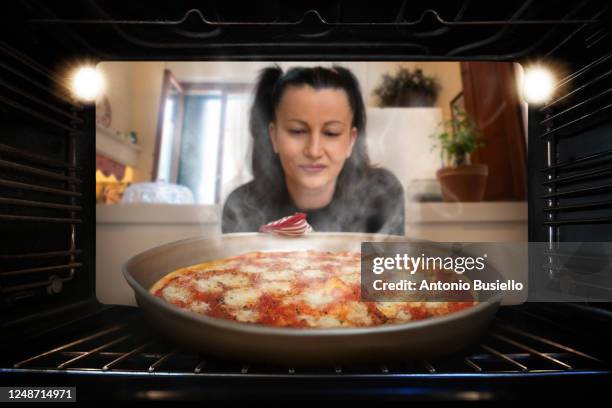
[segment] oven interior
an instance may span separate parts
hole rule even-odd
[[[146,7],[128,2],[90,0],[74,3],[21,0],[4,7],[5,21],[0,49],[0,127],[0,215],[3,245],[0,251],[0,306],[2,316],[0,370],[1,383],[15,385],[79,385],[91,396],[153,398],[212,396],[255,396],[274,391],[275,395],[448,397],[471,398],[505,395],[570,394],[579,383],[604,390],[612,369],[609,341],[612,337],[612,309],[605,303],[533,303],[501,308],[487,335],[473,348],[440,360],[383,362],[379,365],[326,367],[304,369],[219,360],[209,355],[184,351],[159,336],[136,308],[100,304],[95,297],[95,109],[67,98],[66,84],[57,72],[82,61],[121,60],[361,60],[448,60],[543,61],[562,65],[566,74],[557,85],[559,95],[545,106],[529,108],[528,172],[529,240],[541,242],[606,242],[612,240],[612,145],[610,116],[612,81],[609,3],[593,0],[562,4],[551,2],[511,1],[493,6],[484,1],[348,2],[251,3],[178,1]],[[533,263],[530,267],[557,280],[561,271]]]

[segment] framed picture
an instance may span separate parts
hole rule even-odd
[[[111,124],[112,120],[112,112],[110,102],[106,95],[101,95],[96,101],[95,111],[96,113],[96,124],[104,127],[109,128]]]

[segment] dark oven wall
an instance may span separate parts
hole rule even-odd
[[[72,100],[66,86],[64,73],[77,64],[109,60],[425,60],[546,62],[558,72],[560,80],[554,99],[545,106],[529,109],[528,169],[529,239],[538,242],[610,241],[612,150],[610,134],[611,74],[610,9],[607,0],[586,0],[575,2],[515,0],[495,3],[488,1],[359,1],[257,2],[177,0],[166,2],[16,0],[3,6],[0,46],[0,219],[2,242],[0,249],[0,343],[9,345],[0,356],[0,382],[12,385],[78,385],[80,398],[167,398],[215,396],[262,396],[329,395],[476,398],[525,395],[540,396],[571,394],[586,388],[609,391],[609,362],[610,313],[602,308],[568,304],[533,304],[501,308],[490,330],[473,348],[437,361],[399,361],[372,367],[329,367],[308,371],[224,361],[209,355],[190,352],[164,340],[146,323],[139,308],[100,306],[95,298],[95,109]],[[540,265],[530,265],[539,273],[550,273]]]
[[[551,65],[563,73],[558,82],[553,98],[543,106],[529,111],[529,197],[530,241],[549,242],[608,242],[612,240],[612,186],[610,182],[612,174],[612,125],[611,119],[612,97],[612,48],[609,43],[609,24],[604,24],[580,40],[575,39],[559,43],[548,57]],[[563,55],[579,55],[579,57],[563,59]]]
[[[47,313],[62,311],[68,320],[72,311],[84,312],[95,309],[95,182],[94,109],[70,100],[62,75],[73,64],[106,60],[196,60],[225,59],[310,60],[486,60],[528,62],[540,59],[556,64],[565,73],[555,100],[545,107],[529,110],[529,205],[530,239],[534,241],[609,240],[611,215],[609,174],[612,146],[609,135],[610,71],[609,11],[606,1],[588,0],[574,3],[510,1],[492,5],[487,1],[395,1],[386,3],[329,1],[286,3],[282,1],[245,4],[232,1],[177,1],[146,5],[122,1],[95,1],[63,2],[20,0],[5,6],[0,47],[0,109],[2,137],[0,143],[0,220],[4,239],[0,255],[0,284],[2,313],[9,327],[27,323],[27,318],[45,318]]]
[[[568,39],[561,41],[546,54],[544,59],[559,75],[553,98],[542,106],[529,110],[529,191],[529,241],[547,243],[544,257],[535,256],[530,251],[530,286],[540,288],[544,285],[562,293],[582,296],[580,300],[609,299],[612,287],[608,276],[600,274],[602,265],[609,265],[610,259],[609,243],[612,239],[612,143],[612,115],[612,48],[609,37],[610,21],[604,19],[591,30],[577,28]],[[591,302],[596,309],[611,310],[609,302]],[[602,269],[609,272],[609,266]]]
[[[95,142],[92,109],[78,104],[68,98],[63,78],[57,75],[57,70],[63,62],[62,53],[33,40],[31,33],[26,35],[23,29],[4,26],[5,31],[0,44],[0,133],[0,218],[2,242],[0,253],[0,312],[6,325],[2,330],[3,334],[14,333],[13,324],[18,324],[22,319],[37,317],[45,321],[49,313],[73,310],[85,311],[95,306],[94,294],[95,214],[95,160]],[[24,24],[25,15],[19,15],[13,22]]]

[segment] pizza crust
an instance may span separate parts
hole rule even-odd
[[[211,261],[178,269],[166,275],[159,280],[150,288],[149,292],[153,294],[157,293],[160,289],[166,286],[169,282],[178,277],[195,271],[195,268],[200,269],[208,270],[213,269],[217,266],[219,266],[227,263],[227,259],[217,260]]]

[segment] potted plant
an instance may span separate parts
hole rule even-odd
[[[396,106],[407,107],[425,107],[434,106],[441,88],[440,84],[436,77],[425,75],[421,69],[417,68],[413,71],[408,68],[399,66],[396,75],[384,74],[381,83],[373,92],[379,98],[381,107],[392,107]]]
[[[443,124],[444,132],[434,135],[438,142],[434,147],[439,146],[440,148],[443,166],[436,174],[440,184],[443,200],[447,202],[471,202],[482,201],[485,192],[488,173],[488,166],[484,164],[472,164],[470,157],[471,153],[485,144],[481,134],[473,121],[466,112],[459,108],[453,108],[454,113],[452,119]]]

